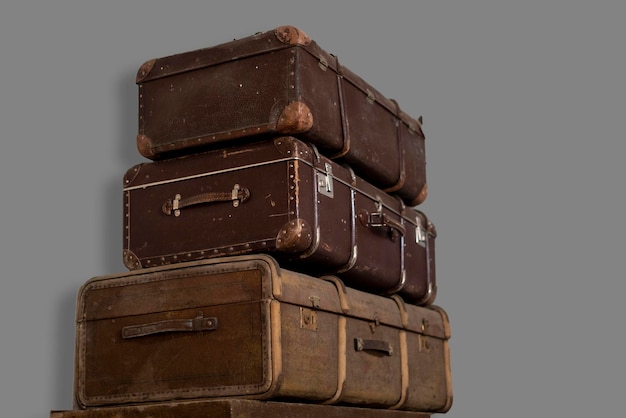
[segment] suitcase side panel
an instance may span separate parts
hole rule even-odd
[[[340,306],[336,288],[331,283],[304,275],[274,268],[268,256],[242,256],[151,269],[152,273],[138,273],[93,281],[84,287],[79,298],[80,309],[77,318],[77,381],[75,389],[77,405],[82,408],[129,403],[236,396],[254,399],[289,398],[322,402],[336,393],[337,370],[319,365],[338,362],[338,311]],[[164,330],[156,328],[160,323],[187,323],[201,316],[216,321],[213,329],[197,329],[195,324],[189,329]],[[264,291],[253,290],[249,295],[227,303],[218,300],[219,296],[237,289],[228,283],[243,281],[251,287],[262,287]],[[283,276],[297,284],[290,292],[282,286]],[[173,295],[167,281],[177,285],[180,295]],[[135,310],[126,299],[132,299],[144,307]],[[285,290],[291,302],[279,302],[274,298],[283,297]],[[164,282],[154,275],[168,275]],[[123,299],[118,307],[113,296]],[[264,299],[255,300],[261,293]],[[127,332],[138,329],[145,332]]]
[[[318,192],[318,182],[323,179],[312,164],[311,150],[305,144],[290,137],[280,137],[272,141],[232,148],[228,152],[218,151],[177,159],[146,164],[139,171],[140,175],[131,173],[124,189],[125,234],[124,238],[125,262],[129,269],[134,269],[198,259],[256,252],[270,252],[283,259],[306,260],[311,266],[318,263],[342,266],[350,260],[352,250],[350,192],[340,189],[331,197]],[[173,207],[178,195],[180,200],[200,198],[208,194],[215,194],[225,197],[224,201],[211,202],[163,212],[162,207],[168,202]],[[245,201],[236,202],[229,200],[236,186],[248,190],[249,196]],[[317,206],[330,199],[333,203],[332,210],[319,210]],[[211,171],[205,168],[215,166],[217,170]]]
[[[288,104],[293,98],[292,91],[284,87],[293,83],[290,60],[293,53],[284,49],[269,53],[267,59],[261,61],[256,55],[207,67],[200,68],[154,80],[139,86],[139,129],[138,146],[140,153],[148,158],[157,159],[181,149],[204,147],[214,142],[234,137],[264,134],[269,130],[269,120],[276,103]],[[207,123],[211,128],[209,133],[206,129]]]
[[[91,284],[83,289],[79,298],[79,310],[77,320],[77,345],[75,394],[77,405],[84,407],[110,404],[200,397],[219,393],[225,396],[236,394],[258,394],[270,391],[275,382],[275,359],[271,355],[270,305],[255,297],[262,293],[267,294],[273,270],[257,260],[256,264],[236,263],[230,267],[230,274],[211,274],[222,268],[200,270],[179,266],[179,277],[170,276],[169,283],[158,280],[159,273],[143,274],[110,280],[101,287]],[[247,282],[258,289],[246,295],[256,299],[232,303],[214,302],[218,296],[240,286],[227,286],[229,282]],[[120,295],[119,289],[134,288],[126,294]],[[172,290],[167,284],[177,284],[178,294]],[[208,295],[216,292],[205,301],[200,295]],[[129,306],[134,302],[141,307],[136,309]],[[146,298],[140,290],[145,290],[150,297]],[[258,292],[259,287],[267,288],[262,292]]]
[[[349,151],[342,157],[359,175],[368,181],[382,188],[394,186],[400,181],[402,175],[401,170],[402,162],[395,115],[380,106],[374,99],[372,95],[359,89],[344,77],[341,84],[344,106],[344,112],[347,122],[346,140],[349,144]]]
[[[406,304],[398,297],[388,298],[346,287],[336,278],[329,277],[323,280],[307,278],[303,280],[293,272],[282,276],[283,291],[280,299],[286,304],[312,303],[308,318],[327,313],[336,316],[335,324],[339,327],[338,334],[337,393],[325,402],[331,404],[342,403],[383,409],[388,408],[418,411],[445,412],[451,407],[452,394],[448,341],[450,334],[447,313],[437,306],[423,307]],[[340,301],[329,304],[330,292],[321,290],[332,283]],[[287,329],[298,335],[296,328],[283,323],[283,336]],[[317,309],[311,300],[319,300]],[[289,358],[291,353],[286,353],[284,358]],[[319,295],[318,299],[307,295]]]
[[[125,209],[127,213],[124,248],[133,255],[125,258],[127,266],[133,269],[218,256],[241,254],[252,251],[262,251],[275,247],[278,233],[284,226],[298,217],[294,209],[288,176],[287,162],[278,162],[273,164],[230,171],[140,188],[125,191]],[[180,199],[193,198],[211,193],[230,195],[237,186],[249,190],[250,196],[245,202],[217,201],[181,208],[179,212],[163,213],[162,206],[180,196]]]
[[[265,342],[269,339],[264,325],[268,320],[264,308],[258,304],[246,303],[226,308],[222,306],[200,307],[201,311],[191,310],[151,314],[116,319],[117,330],[111,331],[110,321],[102,320],[94,322],[85,334],[90,350],[82,353],[84,360],[84,378],[79,385],[83,389],[79,394],[80,403],[85,406],[148,400],[157,401],[180,398],[202,397],[211,392],[220,392],[224,395],[246,393],[255,394],[267,391],[271,374],[267,370],[269,348]],[[218,326],[215,330],[189,333],[177,332],[149,335],[126,340],[119,336],[124,328],[141,326],[146,328],[162,321],[188,321],[198,318],[199,311],[208,318],[216,318]],[[250,325],[246,328],[240,327],[242,322]],[[149,349],[158,345],[158,350]]]
[[[398,292],[406,301],[417,305],[427,305],[434,302],[437,294],[435,251],[436,231],[432,223],[423,212],[408,207],[404,215],[406,219],[411,219],[411,223],[407,223],[405,253],[406,278],[404,286]]]
[[[299,47],[292,47],[223,62],[209,67],[202,67],[139,85],[139,129],[137,145],[141,154],[152,159],[158,159],[177,154],[237,141],[242,138],[258,138],[270,133],[283,135],[298,134],[314,139],[321,148],[335,152],[343,148],[341,115],[338,110],[339,96],[336,73],[322,70],[317,61]],[[321,93],[325,100],[316,99]]]
[[[286,303],[280,303],[280,343],[282,352],[280,380],[276,393],[280,399],[305,400],[322,403],[331,398],[336,393],[339,371],[337,367],[339,352],[338,347],[339,335],[337,314],[318,310],[309,304],[302,306]]]
[[[451,408],[453,401],[453,394],[449,344],[450,334],[450,327],[448,315],[441,307],[434,305],[425,308],[406,305],[408,323],[418,327],[417,332],[407,333],[407,339],[409,350],[409,369],[411,373],[409,377],[409,384],[405,403],[402,408],[430,412],[445,413]]]
[[[426,186],[427,182],[425,148],[425,138],[419,122],[412,122],[411,119],[407,119],[409,124],[403,123],[398,123],[398,139],[401,152],[401,179],[394,185],[385,189],[386,192],[396,194],[405,202],[407,206],[416,206],[422,203],[427,197],[427,191]]]

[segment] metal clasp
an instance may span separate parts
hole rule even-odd
[[[240,199],[238,195],[240,190],[240,188],[239,184],[235,184],[231,192],[231,198],[233,202],[233,207],[238,207],[240,202]]]
[[[180,212],[179,205],[181,199],[181,195],[177,193],[172,201],[172,205],[171,210],[175,217],[176,217],[180,216]]]
[[[417,221],[415,236],[415,243],[423,247],[426,247],[427,236],[427,232],[426,230],[422,225],[421,219],[418,216]]]
[[[331,198],[335,197],[334,196],[334,192],[332,176],[332,166],[328,163],[324,163],[325,173],[323,173],[318,171],[317,174],[318,192]]]

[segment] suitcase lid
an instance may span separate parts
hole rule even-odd
[[[446,340],[450,337],[445,312],[437,306],[422,307],[406,304],[398,297],[387,298],[345,287],[338,278],[331,276],[318,278],[280,268],[274,258],[265,254],[252,254],[195,261],[143,269],[112,275],[92,277],[79,288],[76,319],[78,325],[91,321],[177,310],[193,309],[211,305],[222,305],[274,299],[281,302],[356,318],[370,322],[372,327],[384,325]],[[253,279],[249,277],[223,280],[234,272],[258,270],[261,274]]]
[[[287,136],[279,136],[267,141],[259,141],[237,146],[226,147],[155,161],[136,164],[125,173],[123,180],[125,191],[137,188],[143,188],[170,182],[176,182],[191,178],[214,175],[227,171],[243,170],[249,167],[297,159],[309,165],[324,168],[323,164],[319,162],[320,157],[313,150],[311,146],[293,137]],[[236,160],[231,157],[236,155]],[[349,178],[347,174],[343,176]]]
[[[277,50],[298,47],[319,51],[327,62],[329,68],[336,70],[335,62],[331,55],[321,50],[313,40],[303,31],[293,26],[281,26],[269,31],[258,32],[253,35],[212,46],[151,59],[142,64],[137,71],[136,83],[140,84],[160,78],[236,60]]]
[[[367,100],[379,103],[407,125],[411,131],[424,139],[424,134],[422,130],[422,118],[415,119],[403,111],[395,100],[386,97],[350,69],[340,64],[337,56],[327,52],[322,48],[302,30],[294,26],[287,25],[277,27],[272,30],[257,33],[250,36],[208,47],[151,59],[143,63],[137,71],[136,82],[139,86],[150,81],[178,74],[270,52],[290,48],[296,48],[313,56],[324,70],[331,70],[362,91]]]
[[[382,208],[403,218],[407,224],[414,227],[431,223],[421,211],[405,206],[401,198],[385,192],[355,175],[349,167],[341,165],[321,155],[313,145],[291,136],[280,136],[260,143],[266,145],[272,142],[273,146],[259,146],[259,142],[222,148],[155,161],[140,163],[128,169],[123,178],[123,192],[177,182],[192,178],[215,175],[227,171],[242,170],[248,167],[276,163],[281,161],[298,160],[310,166],[322,176],[326,176],[331,182],[336,181],[345,184],[371,199],[378,202]],[[226,157],[237,155],[236,161]],[[329,164],[332,168],[332,172],[328,172]]]

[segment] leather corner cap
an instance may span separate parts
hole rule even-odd
[[[307,45],[311,42],[311,38],[303,31],[293,26],[286,25],[278,27],[274,30],[275,35],[279,41],[285,44],[292,45]]]
[[[314,121],[313,115],[311,109],[303,101],[293,101],[283,108],[275,122],[274,127],[275,131],[284,134],[293,134],[307,132],[312,128]]]
[[[301,252],[309,248],[313,243],[313,232],[309,224],[303,219],[298,218],[287,223],[279,232],[276,238],[276,249],[288,253]]]
[[[136,138],[136,144],[138,152],[143,156],[149,159],[154,159],[156,155],[155,154],[152,148],[151,141],[149,137],[143,134],[138,134]]]

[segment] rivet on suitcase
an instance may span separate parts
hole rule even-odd
[[[404,303],[400,297],[384,297],[346,287],[336,277],[316,278],[282,268],[268,255],[249,255],[191,262],[92,278],[82,286],[77,298],[77,317],[75,399],[77,407],[88,408],[100,406],[231,397],[253,399],[303,401],[310,403],[337,404],[430,412],[445,412],[451,407],[452,396],[448,341],[450,337],[448,318],[442,309],[434,305],[423,307]]]
[[[336,274],[349,286],[379,294],[399,294],[408,302],[421,305],[433,302],[436,294],[435,263],[435,227],[423,212],[405,206],[399,198],[390,195],[359,178],[349,169],[319,154],[314,146],[292,137],[279,137],[271,140],[252,143],[175,158],[138,164],[127,171],[124,181],[124,262],[130,270],[213,257],[252,253],[270,253],[286,266],[315,275]]]
[[[211,47],[150,60],[140,67],[137,76],[139,95],[139,132],[137,136],[137,146],[140,153],[150,159],[162,159],[176,154],[196,152],[201,147],[222,147],[237,141],[257,139],[264,136],[293,135],[315,144],[325,156],[348,163],[360,177],[386,191],[400,196],[408,206],[415,206],[426,198],[425,142],[420,120],[410,117],[392,100],[387,98],[353,72],[339,63],[337,57],[323,50],[301,30],[292,26],[283,26],[272,30]]]

